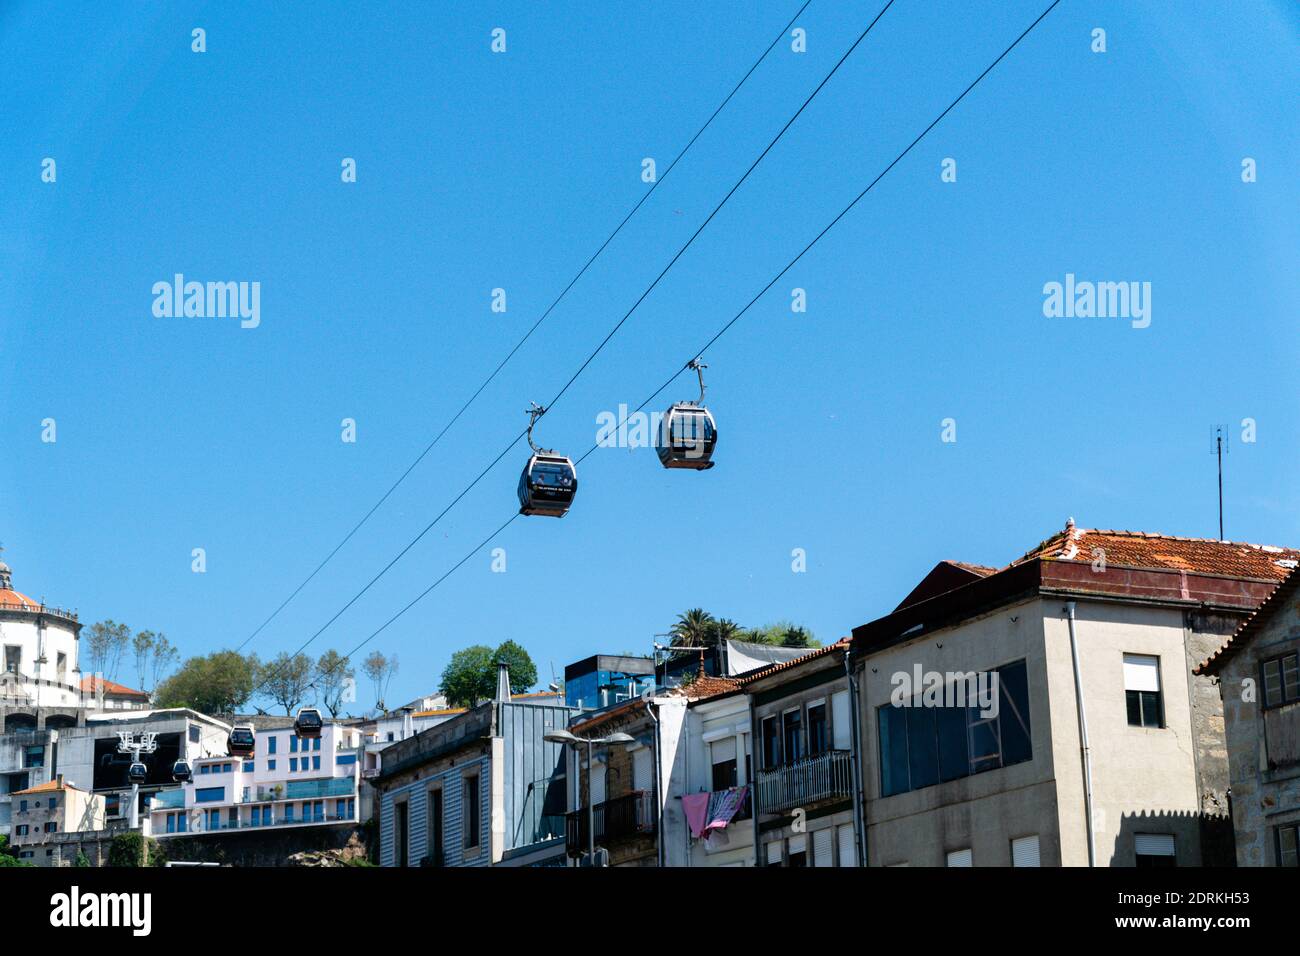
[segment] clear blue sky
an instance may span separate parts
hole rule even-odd
[[[735,1],[638,5],[485,3],[329,4],[4,4],[0,9],[0,450],[0,533],[20,591],[167,634],[188,655],[237,644],[285,597],[423,447],[638,198],[643,156],[666,165],[799,5]],[[940,558],[1003,565],[1066,523],[1213,537],[1217,530],[1212,425],[1233,424],[1226,478],[1228,538],[1300,545],[1297,297],[1300,15],[1284,0],[1123,4],[1067,0],[705,357],[721,438],[712,472],[663,472],[650,450],[601,449],[582,465],[576,506],[565,519],[520,518],[501,536],[509,571],[494,575],[485,550],[371,645],[401,659],[389,703],[433,689],[453,649],[512,638],[529,648],[543,674],[594,652],[645,651],[682,609],[698,605],[752,626],[792,618],[828,641],[885,612]],[[1040,12],[1046,0],[900,0],[541,426],[539,438],[576,456],[594,443],[597,413],[637,404],[781,267]],[[453,431],[330,566],[249,647],[266,656],[300,645],[523,427],[526,402],[549,398],[652,279],[884,3],[814,1],[803,17],[808,53],[780,45],[596,265]],[[309,650],[353,646],[514,511],[522,444]],[[260,281],[261,324],[153,317],[151,285],[178,272],[195,279]],[[1152,282],[1152,322],[1044,318],[1042,286],[1070,272],[1082,279]],[[789,311],[793,286],[808,289],[807,314]],[[1256,444],[1236,440],[1244,417],[1258,421]],[[357,159],[358,182],[340,183],[341,158]],[[489,32],[506,28],[508,53],[492,55]],[[358,443],[340,442],[342,418],[358,420]],[[508,313],[489,310],[492,288],[507,289]],[[191,28],[207,29],[207,53],[191,53]],[[1108,53],[1090,52],[1092,28],[1106,28]],[[1258,160],[1258,182],[1241,182],[1242,157]],[[939,181],[944,157],[958,160],[958,182]],[[940,420],[957,420],[957,443],[940,442]],[[190,572],[194,547],[207,549],[207,574]],[[807,573],[791,573],[791,549],[807,550]],[[57,160],[57,183],[41,182],[42,158]],[[685,377],[658,404],[693,395]],[[44,418],[57,420],[57,443],[40,441]]]

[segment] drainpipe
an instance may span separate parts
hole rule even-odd
[[[664,856],[664,844],[665,836],[663,826],[663,807],[661,801],[661,781],[662,767],[660,759],[661,739],[660,722],[655,713],[655,704],[650,700],[646,700],[646,711],[654,723],[654,729],[652,738],[654,754],[655,782],[656,842],[656,853],[657,865],[661,868],[665,867]]]
[[[867,866],[867,825],[865,801],[862,784],[862,766],[858,690],[852,667],[852,644],[844,654],[845,671],[848,683],[849,707],[851,726],[851,758],[854,816],[855,853],[857,854],[857,865],[861,867]]]
[[[1093,819],[1091,770],[1091,762],[1077,642],[1075,624],[1076,602],[1068,601],[1065,605],[1069,632],[1079,725],[1079,730],[1084,782],[1085,819],[1088,844],[1088,867],[1095,867],[1096,852]]]
[[[758,791],[757,780],[762,753],[762,742],[758,734],[755,703],[751,694],[745,691],[749,704],[748,708],[751,726],[750,741],[751,752],[748,770],[748,777],[751,789],[750,793],[752,821],[753,865],[756,869],[764,865],[760,860],[760,842],[759,835],[760,813],[758,803]]]

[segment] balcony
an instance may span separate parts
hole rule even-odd
[[[756,776],[756,810],[761,813],[778,813],[827,801],[852,797],[852,776],[850,751],[833,750],[820,754],[800,759],[788,765],[758,772]]]
[[[641,835],[656,833],[656,819],[652,791],[638,790],[594,806],[595,845],[608,848],[613,842]],[[578,857],[586,853],[588,844],[588,811],[586,807],[569,813],[565,816],[566,851],[570,857]]]

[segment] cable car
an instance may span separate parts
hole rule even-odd
[[[235,725],[228,735],[228,753],[233,756],[249,756],[253,754],[255,749],[255,738],[253,725]]]
[[[297,714],[294,725],[296,734],[300,737],[309,738],[320,737],[323,725],[322,715],[317,708],[301,708]]]
[[[179,759],[173,764],[172,773],[172,778],[174,782],[182,783],[192,781],[192,771],[188,762],[183,759]]]
[[[131,764],[128,770],[128,782],[134,785],[145,784],[147,777],[147,768],[145,764],[137,761]]]
[[[713,467],[712,455],[717,441],[717,428],[713,416],[703,404],[705,389],[702,372],[705,367],[697,358],[688,363],[688,367],[697,371],[700,385],[700,398],[698,402],[679,402],[672,405],[663,415],[656,449],[663,468],[705,470]]]
[[[533,452],[522,472],[518,487],[521,514],[564,517],[573,501],[577,488],[576,470],[572,460],[552,450],[540,449],[532,440],[531,433],[536,422],[546,411],[534,403],[529,409],[530,423],[528,430],[528,441]]]

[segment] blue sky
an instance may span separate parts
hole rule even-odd
[[[254,4],[6,4],[0,11],[0,402],[0,536],[19,591],[167,634],[187,655],[238,644],[281,602],[422,449],[642,194],[641,159],[671,160],[800,4],[750,1],[703,4],[315,4],[311,14]],[[501,535],[506,574],[480,553],[370,645],[401,659],[389,703],[431,690],[455,648],[513,638],[529,648],[543,673],[595,652],[645,651],[681,610],[698,605],[752,626],[792,618],[828,641],[889,610],[938,559],[1005,564],[1066,523],[1213,537],[1217,530],[1212,425],[1232,425],[1225,481],[1229,539],[1300,545],[1296,317],[1299,17],[1293,4],[1065,2],[708,353],[709,403],[720,423],[717,467],[706,473],[663,472],[651,449],[600,449],[581,465],[578,501],[565,519],[519,518]],[[540,426],[539,440],[576,456],[594,443],[598,413],[638,404],[757,291],[1040,13],[1045,1],[898,2]],[[387,504],[249,648],[267,656],[299,646],[463,488],[525,424],[524,407],[553,395],[680,247],[884,3],[814,0],[802,17],[807,53],[781,43],[558,309]],[[350,649],[512,514],[522,443],[309,650]],[[151,286],[173,277],[261,282],[261,324],[153,316]],[[1065,278],[1152,283],[1151,327],[1113,318],[1045,318],[1042,288]],[[791,288],[807,289],[807,313],[790,312]],[[694,394],[683,377],[655,405]],[[357,159],[357,183],[340,182],[342,158]],[[492,28],[506,29],[507,53],[489,51]],[[190,52],[192,28],[206,29],[207,53]],[[1257,442],[1240,442],[1241,419],[1257,420]],[[340,441],[342,418],[357,420],[357,443]],[[940,182],[943,158],[957,159],[957,182]],[[1258,182],[1242,183],[1242,158],[1257,160]],[[1107,53],[1090,51],[1093,28],[1107,30]],[[507,313],[489,309],[495,287],[507,289]],[[957,442],[941,442],[942,419],[956,420]],[[792,549],[806,550],[807,572],[791,572]],[[207,573],[190,571],[196,547],[207,550]],[[57,442],[40,441],[44,418],[57,421]],[[56,159],[57,181],[41,182],[43,158]]]

